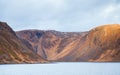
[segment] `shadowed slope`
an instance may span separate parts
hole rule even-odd
[[[4,22],[0,22],[0,63],[33,63],[42,62],[46,61],[31,50],[29,48],[28,49],[24,43],[22,43],[22,42],[16,35],[14,31]]]

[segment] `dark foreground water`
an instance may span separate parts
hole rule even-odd
[[[18,64],[12,65],[0,65],[0,75],[120,75],[120,63],[54,63],[52,64],[20,64],[16,65]]]

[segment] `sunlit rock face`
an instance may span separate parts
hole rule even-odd
[[[98,27],[92,30],[91,31],[89,37],[90,38],[92,43],[96,45],[94,46],[97,46],[99,50],[100,48],[102,52],[101,53],[98,59],[96,60],[99,61],[120,61],[120,25],[118,24],[112,24],[110,25],[106,25]]]
[[[32,49],[33,49],[33,51],[44,58],[48,60],[55,61],[102,61],[100,62],[107,61],[120,61],[120,29],[120,25],[116,24],[111,24],[113,25],[105,25],[97,27],[89,31],[85,32],[60,32],[52,30],[45,31],[39,30],[27,30],[16,32],[17,36],[21,39],[27,41],[27,45],[28,43],[31,44],[27,46]]]

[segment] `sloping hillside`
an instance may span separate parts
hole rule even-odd
[[[50,31],[32,30],[27,30],[16,32],[18,37],[24,40],[25,40],[30,43],[34,51],[35,52],[44,58],[48,60],[59,61],[120,61],[120,29],[120,25],[114,24],[112,25],[104,25],[93,29],[87,32],[61,32],[50,30]]]
[[[7,24],[8,23],[2,22],[0,22],[0,62],[1,64],[8,63],[34,63],[43,62],[47,61],[45,60],[41,57],[35,53],[30,49],[27,47],[26,48],[26,44],[25,44],[17,37],[15,33]]]

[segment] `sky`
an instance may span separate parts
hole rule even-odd
[[[87,31],[95,27],[106,24],[120,24],[120,4],[120,0],[0,0],[0,21],[6,22],[16,31],[28,29],[32,29],[49,30],[54,30],[66,32],[74,32]]]

